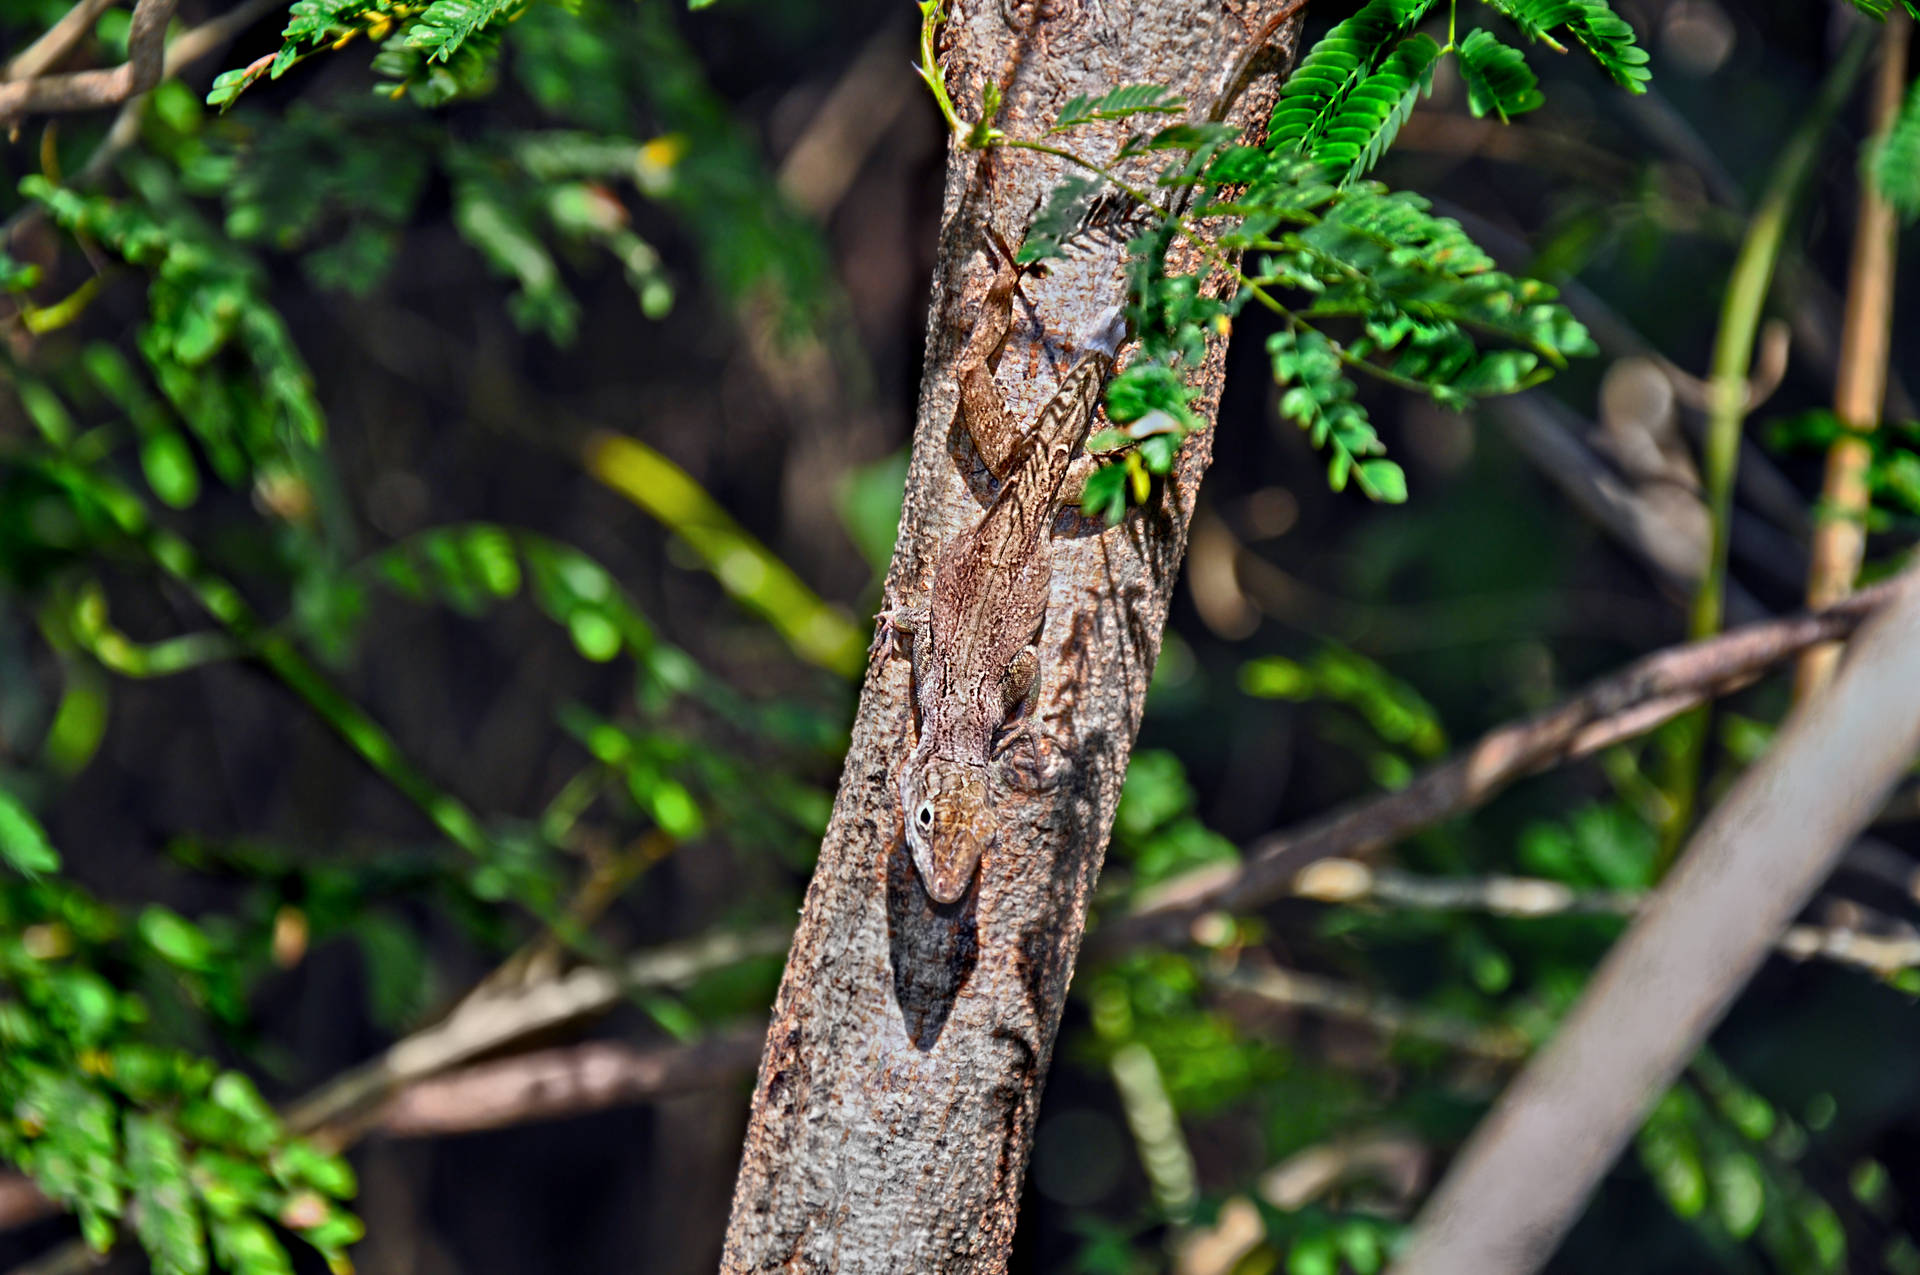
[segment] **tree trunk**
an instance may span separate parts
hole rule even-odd
[[[1007,801],[1023,832],[983,862],[976,886],[954,906],[932,904],[906,851],[895,779],[914,738],[906,660],[870,667],[838,797],[774,1009],[755,1095],[722,1263],[724,1271],[1001,1271],[1006,1264],[1038,1101],[1182,553],[1212,436],[1190,435],[1171,477],[1117,528],[1065,514],[1058,519],[1036,715],[1059,778]],[[968,0],[941,30],[946,81],[962,116],[972,122],[990,80],[1006,94],[997,125],[1012,137],[1039,138],[1070,96],[1151,81],[1184,93],[1193,115],[1264,127],[1278,68],[1291,60],[1299,4],[1221,0]],[[987,227],[1015,246],[1066,167],[1054,157],[1016,149],[967,150],[955,142],[950,155],[926,364],[902,525],[886,591],[891,602],[925,587],[940,547],[981,515],[993,486],[958,421],[954,363],[976,318],[993,265]],[[1062,344],[1123,297],[1123,229],[1108,228],[1043,276],[1027,275],[997,376],[1009,410],[1029,420],[1056,384]],[[1223,374],[1224,342],[1216,342],[1197,376],[1197,410],[1211,420]],[[1103,162],[1119,150],[1126,124],[1072,138],[1076,151]]]

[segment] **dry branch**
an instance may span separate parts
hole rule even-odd
[[[749,1030],[698,1041],[643,1050],[612,1042],[597,1042],[524,1054],[414,1083],[394,1095],[379,1112],[378,1131],[391,1137],[437,1137],[575,1116],[611,1107],[707,1088],[751,1074],[764,1042],[764,1030]]]
[[[25,114],[94,109],[117,105],[154,87],[162,77],[166,29],[178,0],[138,0],[130,24],[127,60],[119,67],[0,82],[0,122]]]
[[[1291,833],[1278,834],[1254,845],[1244,863],[1200,871],[1174,881],[1141,902],[1132,914],[1102,929],[1093,940],[1093,951],[1105,955],[1143,942],[1173,939],[1187,932],[1196,919],[1214,910],[1246,910],[1287,894],[1301,868],[1322,858],[1368,854],[1479,805],[1522,776],[1590,754],[1643,733],[1678,714],[1751,681],[1773,665],[1815,643],[1844,639],[1868,616],[1895,595],[1896,584],[1888,583],[1859,593],[1826,610],[1750,625],[1718,636],[1649,655],[1550,710],[1489,732],[1468,750],[1422,773],[1403,789],[1358,804]]]
[[[1774,745],[1704,823],[1653,902],[1610,953],[1554,1039],[1522,1073],[1476,1132],[1429,1203],[1396,1270],[1401,1275],[1516,1275],[1546,1260],[1657,1094],[1677,1076],[1774,943],[1920,750],[1920,573],[1910,571],[1896,582],[1894,595],[1855,639],[1837,679],[1792,714]]]
[[[1328,858],[1309,865],[1294,877],[1292,895],[1321,902],[1370,903],[1413,910],[1483,912],[1494,915],[1529,919],[1565,915],[1635,916],[1649,904],[1653,895],[1634,891],[1602,890],[1578,891],[1559,881],[1498,875],[1472,878],[1435,878],[1389,868],[1379,868],[1350,859]],[[1775,945],[1779,954],[1797,961],[1820,958],[1883,976],[1920,966],[1920,936],[1872,934],[1854,927],[1798,924],[1786,928]]]
[[[349,1140],[397,1091],[540,1032],[575,1023],[607,1010],[637,989],[677,986],[750,957],[775,954],[786,944],[786,931],[770,929],[739,934],[722,933],[638,954],[616,971],[590,966],[526,985],[486,991],[468,998],[440,1022],[394,1044],[379,1057],[332,1080],[290,1107],[285,1118],[294,1132],[319,1135],[336,1146]]]

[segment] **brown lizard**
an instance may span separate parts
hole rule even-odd
[[[1051,528],[1076,457],[1080,456],[1126,327],[1116,306],[1076,343],[1080,353],[1058,389],[1025,430],[1006,410],[992,377],[1011,326],[1019,272],[1001,244],[1002,261],[987,294],[980,319],[957,363],[961,420],[986,466],[1002,485],[979,521],[956,537],[938,556],[928,603],[882,610],[873,649],[884,657],[897,646],[909,652],[919,738],[898,775],[906,838],[927,893],[936,903],[953,903],[966,894],[983,854],[1000,841],[989,778],[989,764],[1033,724],[1025,718],[1039,685],[1038,637],[1045,615],[1052,570]]]

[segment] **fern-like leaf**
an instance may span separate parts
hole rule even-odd
[[[1082,94],[1071,98],[1063,107],[1059,117],[1049,132],[1058,133],[1095,121],[1124,119],[1136,114],[1149,113],[1168,114],[1177,112],[1184,108],[1185,98],[1167,87],[1151,84],[1137,84],[1118,87],[1095,98]]]
[[[1329,483],[1334,491],[1343,490],[1349,480],[1356,480],[1369,499],[1396,504],[1406,500],[1405,478],[1398,465],[1381,457],[1385,449],[1363,406],[1355,400],[1355,388],[1342,364],[1337,347],[1318,331],[1281,331],[1269,339],[1268,348],[1274,379],[1281,389],[1280,414],[1302,426],[1314,446],[1329,453]]]
[[[1916,83],[1888,131],[1873,145],[1868,164],[1872,180],[1884,198],[1909,219],[1920,218],[1920,83]]]
[[[1606,0],[1484,0],[1511,21],[1530,39],[1544,44],[1563,53],[1567,47],[1552,35],[1560,27],[1585,49],[1616,83],[1632,93],[1642,93],[1651,74],[1646,65],[1649,55],[1637,45],[1632,27],[1612,11]]]
[[[1269,148],[1310,153],[1330,124],[1339,118],[1348,98],[1392,51],[1395,40],[1411,30],[1423,17],[1433,0],[1370,0],[1361,10],[1332,28],[1309,52],[1286,82],[1272,118],[1269,134]]]
[[[1528,66],[1521,52],[1502,43],[1489,32],[1477,28],[1462,41],[1458,50],[1461,75],[1467,91],[1470,110],[1476,118],[1493,112],[1505,123],[1513,116],[1536,109],[1544,100],[1536,78]]]
[[[467,41],[496,23],[513,16],[524,0],[434,0],[407,29],[406,44],[425,55],[428,61],[447,62]]]
[[[1343,184],[1365,174],[1383,154],[1420,97],[1431,90],[1431,70],[1441,51],[1437,42],[1423,33],[1401,41],[1379,67],[1352,90],[1334,118],[1325,125],[1319,144],[1311,148],[1311,157],[1340,172]]]
[[[302,45],[316,45],[339,37],[356,27],[356,19],[387,12],[392,8],[387,0],[296,0],[289,11],[288,24],[282,34],[283,43],[290,48]]]
[[[1098,179],[1071,173],[1052,190],[1042,211],[1036,216],[1016,257],[1018,264],[1024,265],[1062,255],[1065,242],[1078,232],[1091,209],[1100,187]]]

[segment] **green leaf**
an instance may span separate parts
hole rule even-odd
[[[4,789],[0,789],[0,860],[13,870],[31,879],[59,871],[62,859],[49,841],[41,825],[18,799]]]
[[[125,1117],[126,1171],[137,1206],[134,1217],[135,1231],[152,1260],[154,1275],[203,1275],[209,1267],[199,1208],[189,1180],[179,1136],[159,1118],[131,1112]]]
[[[257,1217],[249,1214],[214,1219],[209,1228],[215,1254],[223,1267],[237,1275],[292,1275],[292,1265],[284,1248],[268,1226]]]
[[[1485,0],[1491,7],[1504,15],[1530,39],[1546,44],[1557,51],[1565,52],[1567,47],[1554,38],[1552,32],[1562,28],[1581,45],[1617,84],[1631,93],[1643,93],[1650,75],[1646,51],[1637,46],[1632,28],[1615,14],[1605,0]]]
[[[1046,203],[1029,228],[1025,239],[1016,254],[1016,263],[1025,265],[1062,255],[1063,246],[1079,232],[1093,205],[1094,198],[1101,188],[1099,180],[1080,174],[1070,174],[1049,192]]]
[[[1336,348],[1322,333],[1309,329],[1299,334],[1287,329],[1269,338],[1268,349],[1275,381],[1282,390],[1280,413],[1306,430],[1313,445],[1329,452],[1329,483],[1335,491],[1342,490],[1361,458],[1381,455],[1385,450],[1363,407],[1354,400],[1355,388],[1343,366]],[[1405,499],[1404,481],[1376,469],[1362,479],[1362,492],[1375,500],[1386,500],[1395,494]],[[1369,489],[1368,482],[1378,482],[1378,489]]]
[[[1422,32],[1400,42],[1381,64],[1352,89],[1336,114],[1324,122],[1319,138],[1306,149],[1310,157],[1340,172],[1343,185],[1369,171],[1391,143],[1420,96],[1430,92],[1432,68],[1440,53],[1440,45]]]
[[[142,939],[167,961],[184,969],[203,971],[211,967],[215,953],[213,944],[200,928],[171,910],[159,905],[149,905],[140,915],[138,927]]]
[[[1103,466],[1089,475],[1083,488],[1081,500],[1082,509],[1089,517],[1101,519],[1111,525],[1116,525],[1124,518],[1127,505],[1127,493],[1128,479],[1126,466],[1117,463]]]
[[[1424,16],[1433,0],[1370,0],[1361,10],[1333,27],[1302,59],[1284,86],[1269,127],[1269,149],[1311,154],[1330,125],[1341,117],[1349,97],[1390,53],[1398,39],[1413,29]]]
[[[1920,219],[1920,82],[1916,82],[1909,92],[1898,114],[1886,133],[1875,141],[1870,149],[1867,164],[1873,182],[1884,198],[1908,220]]]
[[[407,27],[406,42],[409,47],[423,53],[429,61],[447,62],[471,39],[497,22],[506,20],[519,10],[525,0],[435,0]]]
[[[1388,459],[1378,458],[1360,462],[1355,468],[1355,477],[1363,492],[1368,498],[1381,503],[1392,504],[1404,503],[1408,496],[1405,476],[1400,466]]]
[[[1184,109],[1186,99],[1171,89],[1151,84],[1137,84],[1112,89],[1096,98],[1084,94],[1073,96],[1061,109],[1060,115],[1048,132],[1059,133],[1098,120],[1117,120],[1144,113],[1171,114]]]
[[[0,249],[0,293],[22,292],[32,288],[38,284],[41,273],[38,266],[18,261]]]
[[[1462,78],[1467,91],[1469,107],[1474,117],[1482,117],[1491,112],[1507,123],[1512,116],[1536,109],[1544,100],[1536,78],[1520,52],[1504,44],[1484,29],[1475,29],[1462,41],[1458,50]]]

